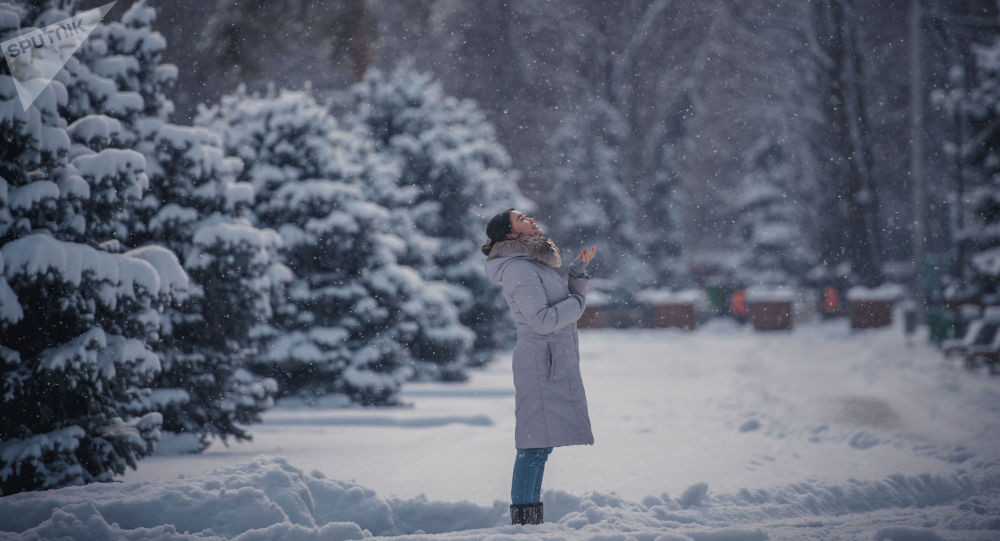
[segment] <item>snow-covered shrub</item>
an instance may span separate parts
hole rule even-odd
[[[4,150],[0,157],[0,249],[3,279],[0,283],[0,479],[0,494],[110,479],[149,453],[159,436],[160,414],[150,410],[148,383],[160,369],[160,361],[152,346],[158,338],[162,304],[187,287],[187,277],[173,253],[157,245],[120,253],[124,214],[146,185],[145,158],[132,150],[108,147],[114,139],[78,125],[71,130],[63,113],[78,87],[67,88],[65,81],[72,79],[83,85],[100,86],[103,81],[69,63],[61,76],[52,82],[26,112],[20,107],[7,66],[0,67],[0,126]],[[5,3],[0,5],[0,39],[8,39],[22,29],[67,17],[56,9],[43,12]],[[111,119],[95,118],[89,123],[114,127]],[[70,132],[81,142],[73,145]]]
[[[355,111],[350,120],[351,124],[367,133],[379,153],[397,165],[399,173],[396,183],[373,183],[368,190],[371,197],[400,216],[395,222],[394,232],[405,240],[407,250],[401,261],[417,268],[425,279],[448,282],[454,290],[445,294],[458,306],[461,322],[475,332],[473,363],[483,364],[509,342],[508,310],[498,287],[488,282],[482,271],[482,255],[478,248],[484,240],[485,223],[496,213],[514,206],[530,211],[530,205],[519,192],[507,153],[497,140],[493,127],[473,102],[447,96],[432,77],[414,69],[411,62],[403,62],[388,76],[372,69],[354,89]]]

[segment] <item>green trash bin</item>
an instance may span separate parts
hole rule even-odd
[[[936,346],[940,346],[944,340],[954,337],[955,322],[954,318],[950,312],[941,308],[936,307],[929,309],[927,314],[928,336],[928,340]]]
[[[710,285],[706,287],[706,299],[711,311],[715,314],[724,314],[728,312],[727,297],[723,287],[719,285]]]

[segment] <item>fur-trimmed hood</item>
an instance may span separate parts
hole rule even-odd
[[[487,259],[486,266],[486,275],[495,282],[500,283],[503,268],[510,262],[519,259],[533,259],[552,268],[560,268],[562,264],[562,258],[560,250],[552,240],[543,236],[523,236],[518,238],[499,242],[494,245]]]
[[[524,253],[549,266],[556,268],[562,267],[562,260],[560,250],[551,239],[543,236],[522,236],[518,238],[495,243],[488,257],[488,261],[509,254]]]

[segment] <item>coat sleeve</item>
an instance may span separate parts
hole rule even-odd
[[[575,322],[581,317],[585,303],[584,295],[571,293],[567,298],[548,306],[540,276],[530,266],[525,265],[510,269],[510,274],[503,280],[503,287],[512,309],[520,313],[532,329],[539,334],[551,334]]]
[[[569,268],[568,279],[569,292],[586,296],[587,288],[591,276],[586,271],[587,263],[582,261],[578,256],[571,264]]]

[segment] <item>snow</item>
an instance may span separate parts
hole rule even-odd
[[[36,460],[46,453],[56,454],[60,452],[73,451],[79,446],[79,440],[85,436],[83,429],[75,425],[71,425],[48,433],[33,435],[27,438],[16,438],[5,441],[3,446],[0,446],[0,459],[5,465],[0,474],[5,476],[17,472],[10,467],[22,461],[29,464],[42,462]],[[4,515],[7,509],[7,500],[1,500],[0,505],[0,516]],[[0,533],[9,532],[6,525]],[[67,476],[72,477],[74,472],[67,472]],[[11,521],[3,520],[4,524],[11,524]]]
[[[78,173],[74,167],[70,166],[59,171],[60,174],[58,184],[61,195],[65,198],[75,197],[81,199],[89,199],[91,193],[90,186]],[[75,219],[83,220],[83,217],[78,215]]]
[[[148,349],[145,343],[137,339],[128,339],[116,336],[108,336],[107,347],[100,354],[101,360],[98,366],[102,375],[105,379],[110,380],[115,377],[116,365],[132,365],[128,370],[142,378],[150,378],[161,370],[159,358],[156,353]]]
[[[93,179],[102,179],[144,170],[146,162],[142,154],[132,150],[108,148],[94,154],[77,157],[73,160],[73,164],[83,176]],[[142,187],[147,187],[147,183],[143,180]]]
[[[151,408],[159,408],[168,404],[173,403],[180,404],[190,401],[190,395],[182,389],[176,388],[157,388],[150,390],[150,394],[146,402]],[[159,443],[156,450],[161,453],[165,451]]]
[[[758,226],[754,232],[754,241],[758,243],[784,246],[794,242],[802,236],[800,229],[793,225],[788,223],[765,223]]]
[[[58,278],[74,286],[79,286],[84,278],[111,285],[100,289],[100,300],[108,307],[116,307],[118,298],[134,298],[139,287],[149,292],[160,292],[161,285],[159,273],[151,264],[141,259],[115,254],[109,254],[82,244],[63,242],[44,234],[32,234],[5,244],[2,249],[5,266],[4,272],[8,281],[21,274],[30,275],[44,275],[51,272],[56,274]]]
[[[975,269],[984,274],[991,276],[1000,276],[1000,247],[996,247],[979,252],[972,257],[972,262]]]
[[[108,140],[112,137],[121,133],[121,125],[118,120],[102,115],[87,115],[75,121],[68,126],[67,130],[72,137],[77,141],[88,142],[95,139],[102,140]]]
[[[58,185],[50,181],[44,180],[39,180],[20,187],[9,188],[8,203],[11,209],[20,210],[27,210],[42,204],[47,199],[55,200],[59,198],[60,191]]]
[[[856,286],[849,289],[846,294],[847,300],[870,301],[894,301],[902,299],[905,294],[905,288],[898,284],[883,284],[874,288],[868,288],[861,286]]]
[[[939,350],[904,336],[900,325],[855,334],[843,320],[799,325],[791,333],[776,335],[715,321],[693,332],[661,330],[581,330],[582,367],[597,444],[556,449],[547,465],[544,486],[546,524],[535,527],[510,526],[506,511],[513,452],[513,398],[508,353],[463,384],[411,383],[402,389],[403,408],[336,408],[287,402],[265,413],[252,442],[212,446],[202,455],[160,455],[144,460],[118,484],[98,484],[8,496],[0,499],[0,532],[18,532],[23,539],[83,538],[104,539],[351,539],[403,535],[405,539],[525,539],[619,539],[993,539],[1000,524],[1000,394],[994,379],[943,360]]]
[[[225,192],[226,208],[231,209],[238,205],[252,205],[254,198],[254,190],[253,185],[247,182],[234,182],[225,184]],[[237,170],[242,168],[242,160],[234,159],[225,161],[231,170]]]
[[[149,228],[154,231],[160,231],[175,227],[179,223],[195,223],[199,218],[198,212],[194,209],[187,207],[183,207],[175,203],[168,203],[160,208],[152,219],[150,219]]]
[[[784,286],[771,286],[758,285],[747,288],[746,293],[746,302],[782,302],[784,301],[793,302],[798,296],[795,288]]]
[[[186,291],[190,284],[189,277],[184,271],[176,255],[171,251],[161,246],[155,245],[148,245],[128,251],[123,255],[148,262],[156,269],[159,280],[159,290],[152,290],[160,294],[169,295]]]
[[[63,128],[57,127],[46,126],[42,128],[40,144],[40,149],[44,152],[55,154],[65,153],[69,151],[70,143],[69,137]]]
[[[586,303],[588,306],[597,307],[612,304],[612,297],[609,295],[597,289],[590,289],[586,295]]]
[[[638,301],[653,304],[680,303],[688,303],[700,305],[705,303],[705,294],[703,290],[690,289],[678,291],[674,291],[667,289],[646,289],[637,293],[634,298]]]
[[[103,105],[105,112],[119,118],[125,118],[131,115],[137,114],[143,110],[144,101],[141,95],[135,92],[116,92],[109,93]]]
[[[270,250],[276,249],[281,243],[281,238],[271,229],[259,229],[248,224],[219,222],[202,226],[195,233],[193,239],[195,246],[187,256],[187,268],[192,269],[203,268],[211,264],[213,257],[210,252],[213,248],[221,245],[225,251],[231,251],[241,246],[254,251],[254,263],[261,263],[266,264],[270,259]]]
[[[0,7],[0,32],[5,34],[10,31],[18,29],[20,26],[20,18],[17,12],[11,11],[9,6]]]

